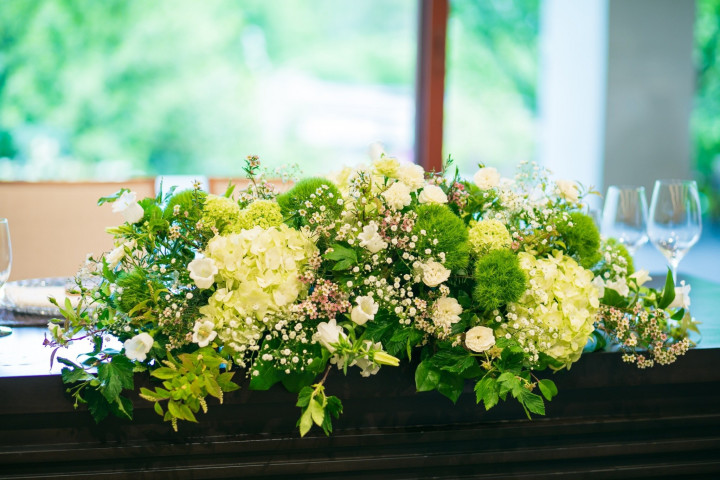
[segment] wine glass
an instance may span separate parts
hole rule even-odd
[[[609,186],[605,199],[601,223],[601,229],[604,236],[615,238],[626,247],[630,254],[634,255],[638,248],[647,242],[647,206],[644,186]]]
[[[0,291],[9,277],[12,263],[12,252],[8,221],[6,218],[0,218]],[[12,333],[12,330],[8,327],[0,326],[0,337],[8,335]]]
[[[702,229],[700,204],[696,182],[681,180],[657,180],[654,186],[650,208],[648,226],[648,235],[651,241],[666,258],[671,269],[674,283],[677,284],[677,269],[680,261],[700,237]]]

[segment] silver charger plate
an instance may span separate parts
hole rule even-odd
[[[41,316],[59,316],[60,312],[58,308],[51,304],[43,306],[15,305],[9,297],[5,293],[5,288],[3,288],[3,293],[0,297],[0,308],[14,313]],[[49,278],[43,278],[22,280],[7,282],[6,287],[9,286],[15,288],[31,288],[52,286],[57,287],[61,286],[66,288],[75,286],[73,278],[69,277],[51,277]]]

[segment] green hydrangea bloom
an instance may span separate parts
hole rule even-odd
[[[251,229],[256,226],[260,226],[264,229],[275,226],[280,226],[283,222],[283,217],[279,203],[268,200],[257,200],[249,205],[246,209],[241,210],[237,223],[226,230],[231,233],[236,233],[244,229]]]
[[[505,225],[500,221],[492,219],[478,221],[469,229],[469,241],[471,246],[472,252],[478,256],[483,256],[494,250],[501,250],[509,248],[512,242],[511,236]]]
[[[208,194],[201,219],[202,224],[207,228],[216,228],[220,234],[228,232],[237,231],[239,222],[241,210],[237,203],[230,198]]]

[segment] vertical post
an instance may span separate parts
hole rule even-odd
[[[442,155],[444,99],[445,59],[448,16],[449,12],[449,0],[419,0],[418,43],[416,89],[415,161],[428,171],[440,171],[442,167]]]

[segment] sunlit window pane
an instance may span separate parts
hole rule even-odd
[[[444,146],[444,156],[451,155],[465,174],[473,173],[479,162],[496,167],[507,174],[512,173],[516,164],[521,161],[534,159],[536,148],[537,105],[536,94],[538,56],[539,0],[497,0],[491,1],[451,0],[448,36]]]
[[[237,175],[242,157],[257,153],[270,167],[297,162],[306,174],[319,173],[342,164],[366,161],[368,144],[378,140],[385,143],[387,150],[411,160],[413,155],[414,87],[417,27],[417,2],[404,0],[272,0],[152,1],[128,0],[102,1],[8,0],[0,11],[0,178],[114,178],[134,175],[181,174]]]

